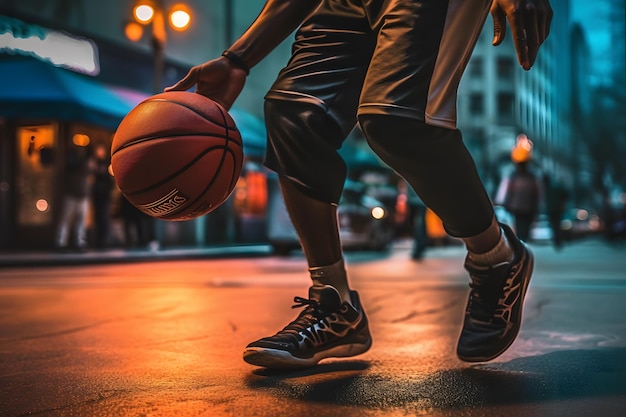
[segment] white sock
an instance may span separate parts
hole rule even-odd
[[[501,229],[501,236],[496,246],[487,252],[478,254],[470,252],[468,254],[469,259],[473,264],[481,266],[490,266],[505,262],[512,262],[514,258],[514,250],[503,231]]]
[[[309,272],[314,286],[320,286],[329,285],[335,288],[339,293],[342,300],[351,303],[350,290],[347,281],[347,274],[345,268],[343,259],[340,260],[331,265],[314,267],[309,268]]]

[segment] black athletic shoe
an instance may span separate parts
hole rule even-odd
[[[332,357],[350,357],[366,352],[370,347],[372,342],[365,313],[361,307],[357,292],[351,291],[352,304],[342,301],[336,289],[331,286],[310,287],[308,299],[297,297],[293,298],[296,303],[292,308],[305,307],[296,319],[275,335],[263,338],[248,345],[243,354],[244,360],[250,364],[270,368],[298,368],[315,366],[322,359]]]
[[[470,274],[471,286],[463,327],[457,347],[457,355],[461,360],[469,362],[480,362],[492,360],[504,352],[513,342],[517,336],[521,325],[524,299],[531,277],[533,268],[533,256],[527,246],[514,235],[510,228],[505,225],[501,225],[509,241],[514,247],[515,254],[512,262],[503,263],[490,267],[475,266],[467,257],[465,263],[465,267]]]

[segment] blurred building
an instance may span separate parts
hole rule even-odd
[[[572,43],[576,69],[573,100],[575,104],[574,115],[572,122],[576,136],[580,141],[580,170],[576,172],[582,179],[576,193],[577,200],[600,207],[605,211],[610,211],[609,206],[620,212],[626,204],[626,164],[623,157],[626,153],[626,119],[624,115],[626,107],[626,3],[622,0],[601,0],[601,1],[585,3],[584,14],[579,12],[578,23],[575,28]],[[599,28],[594,31],[589,30],[589,26]]]
[[[496,47],[492,46],[493,32],[492,18],[488,17],[459,89],[458,118],[459,127],[464,133],[465,140],[476,161],[479,170],[489,192],[494,193],[500,180],[510,167],[510,153],[519,134],[526,134],[535,144],[534,160],[545,171],[558,172],[566,178],[573,172],[572,160],[574,151],[570,145],[572,140],[571,123],[571,66],[569,0],[552,0],[551,4],[555,12],[550,35],[542,47],[531,71],[525,71],[519,66],[510,29],[502,44]]]
[[[572,63],[571,67],[572,93],[572,111],[571,126],[573,133],[571,146],[573,150],[572,170],[577,174],[573,176],[572,198],[578,206],[589,207],[590,203],[589,197],[593,188],[593,180],[592,175],[594,162],[587,151],[587,139],[591,134],[592,126],[591,122],[593,106],[591,84],[592,77],[591,64],[591,54],[588,42],[582,27],[578,24],[574,24],[571,33]]]
[[[95,142],[109,143],[119,121],[138,102],[154,92],[154,51],[148,31],[136,42],[128,40],[124,28],[131,19],[135,0],[111,0],[104,2],[85,0],[0,0],[0,248],[49,246],[58,216],[58,203],[63,192],[61,168],[66,150],[86,137]],[[531,71],[526,72],[519,68],[509,29],[503,45],[492,47],[492,21],[488,18],[459,89],[458,120],[466,141],[490,192],[494,192],[510,161],[509,156],[518,134],[525,133],[535,144],[535,159],[542,169],[572,181],[571,186],[590,186],[594,161],[585,157],[582,135],[591,127],[579,125],[594,105],[588,85],[589,47],[581,30],[572,27],[569,16],[570,0],[551,0],[555,13],[550,35]],[[248,158],[238,189],[222,209],[198,221],[161,225],[161,237],[172,244],[193,245],[224,241],[252,241],[263,239],[267,196],[266,173],[259,163],[266,143],[262,118],[263,96],[289,57],[292,38],[288,39],[252,70],[232,112],[242,132]],[[187,6],[192,16],[191,26],[184,32],[168,31],[161,87],[177,82],[190,66],[218,56],[256,17],[265,0],[179,0]],[[624,5],[622,0],[612,0],[622,5],[611,29],[617,45],[613,79],[624,79]],[[35,47],[21,42],[52,38],[60,40],[60,44]],[[364,157],[351,162],[357,166],[379,165],[375,157],[355,152]],[[161,0],[164,8],[180,1]],[[365,152],[362,141],[355,140],[358,149]],[[606,106],[619,106],[619,99],[615,99]]]
[[[239,4],[237,11],[232,1],[215,2],[195,1],[186,2],[192,15],[192,23],[188,32],[178,32],[168,29],[160,88],[154,84],[156,62],[149,27],[136,43],[128,39],[124,31],[126,23],[132,19],[133,1],[114,0],[107,2],[64,0],[50,2],[33,0],[13,1],[0,0],[0,231],[0,249],[51,248],[64,190],[64,162],[69,149],[78,146],[110,145],[116,127],[128,111],[143,99],[180,79],[191,65],[217,55],[229,44],[233,33],[243,31],[235,19],[252,19],[250,4]],[[267,190],[259,179],[260,161],[265,144],[265,129],[261,117],[262,99],[261,84],[270,82],[261,74],[275,69],[259,67],[250,77],[245,91],[232,113],[242,133],[247,160],[241,180],[229,203],[213,216],[176,224],[161,222],[157,225],[159,238],[166,245],[192,245],[262,239],[263,230],[259,225]],[[164,0],[163,7],[171,6]]]

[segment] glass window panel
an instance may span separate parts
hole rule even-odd
[[[16,159],[17,163],[16,188],[17,220],[18,225],[27,226],[46,225],[52,222],[52,207],[54,203],[54,186],[55,182],[54,169],[54,163],[56,148],[56,127],[52,124],[24,126],[18,127],[16,131],[17,149]]]

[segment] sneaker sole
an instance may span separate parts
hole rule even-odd
[[[524,285],[522,291],[522,304],[519,311],[520,315],[520,322],[513,326],[511,331],[512,336],[509,342],[501,349],[492,355],[486,356],[468,356],[457,353],[457,355],[463,362],[487,362],[492,360],[504,353],[513,343],[516,339],[521,327],[523,314],[523,308],[526,294],[532,275],[534,268],[534,256],[530,249],[524,244],[526,249],[526,254],[529,260],[527,267],[527,278],[524,279]]]
[[[243,358],[247,363],[258,366],[268,368],[305,368],[314,366],[320,361],[327,358],[338,357],[352,357],[364,353],[370,349],[372,343],[371,339],[365,344],[352,344],[336,346],[327,350],[321,351],[309,358],[301,358],[294,356],[288,351],[274,349],[253,347],[246,348],[243,354]]]

